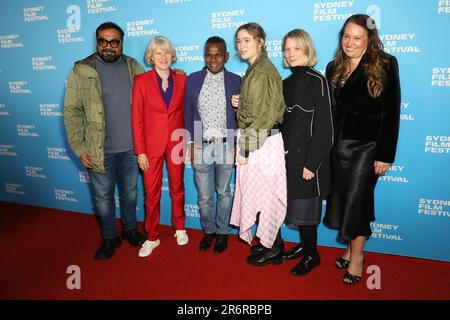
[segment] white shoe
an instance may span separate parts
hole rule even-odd
[[[145,257],[149,256],[156,247],[159,246],[160,242],[160,240],[158,239],[154,241],[152,241],[146,240],[139,251],[139,257]]]
[[[177,244],[181,246],[184,245],[186,245],[188,242],[188,236],[186,230],[176,230],[175,234],[174,235],[177,239]]]

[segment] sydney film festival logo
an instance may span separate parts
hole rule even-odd
[[[23,185],[22,184],[7,182],[5,184],[5,189],[6,193],[11,194],[25,196],[27,195],[23,189]]]
[[[353,14],[353,7],[356,1],[330,1],[326,2],[317,2],[313,4],[313,22],[326,22],[340,20],[345,20]]]
[[[142,37],[155,36],[159,34],[159,33],[158,29],[154,28],[155,20],[156,19],[150,18],[147,19],[131,21],[126,22],[126,28],[127,36],[130,37]]]
[[[427,198],[421,198],[419,199],[418,210],[418,214],[423,215],[442,217],[450,217],[450,200],[435,199]]]
[[[23,11],[24,18],[24,22],[35,22],[48,20],[48,16],[45,14],[45,10],[44,6],[36,6],[34,7],[24,8]]]
[[[388,53],[394,54],[405,53],[409,53],[409,54],[422,52],[417,44],[417,40],[416,33],[400,33],[398,34],[388,34],[380,35],[380,39],[381,39],[384,45],[384,50]]]
[[[234,10],[220,11],[211,13],[211,21],[212,27],[211,25],[212,30],[221,29],[236,29],[247,22],[244,17],[245,17],[245,9],[236,9]]]
[[[80,35],[81,25],[81,11],[79,6],[71,5],[67,7],[66,13],[70,15],[69,16],[66,21],[66,28],[57,30],[58,43],[63,44],[75,43],[80,42],[85,42],[84,38]]]
[[[99,14],[112,12],[117,11],[117,7],[114,4],[112,0],[86,0],[87,4],[88,15],[89,14]]]
[[[17,157],[18,155],[16,151],[15,150],[15,146],[13,145],[1,144],[0,147],[0,156]]]
[[[8,35],[0,35],[0,44],[2,49],[20,48],[24,46],[22,42],[20,42],[20,38],[19,34],[12,34]]]
[[[202,47],[198,44],[189,44],[187,45],[183,45],[175,47],[176,52],[177,56],[177,62],[193,62],[202,61],[204,60],[203,53],[203,47]]]
[[[51,56],[40,56],[38,57],[33,57],[31,58],[32,66],[33,71],[39,71],[56,70],[56,66],[52,63],[53,57]]]

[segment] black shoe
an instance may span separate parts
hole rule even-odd
[[[114,255],[115,251],[115,249],[119,247],[121,245],[121,241],[119,237],[115,238],[117,239],[104,239],[104,240],[101,246],[96,252],[94,258],[95,259],[106,259],[110,258]]]
[[[122,233],[122,238],[130,243],[130,245],[135,246],[141,246],[147,239],[147,237],[142,234],[141,234],[135,229],[130,229],[132,230],[124,231]]]
[[[228,239],[228,235],[224,234],[219,234],[218,233],[216,242],[214,246],[214,252],[218,254],[219,254],[226,250],[227,246]]]
[[[291,270],[291,274],[298,276],[305,275],[312,271],[312,269],[320,265],[320,257],[314,257],[307,255]]]
[[[303,247],[301,243],[300,243],[289,250],[284,252],[283,255],[283,259],[290,260],[296,259],[305,254],[304,248]]]
[[[250,251],[250,252],[253,256],[253,254],[262,253],[260,252],[264,251],[265,247],[260,243],[257,244],[253,246],[251,246]]]
[[[199,245],[199,249],[200,251],[204,251],[208,250],[211,246],[214,238],[215,238],[215,234],[211,234],[205,233]]]
[[[282,263],[283,250],[279,247],[276,247],[272,249],[268,249],[264,247],[262,251],[251,255],[247,257],[247,262],[252,265],[257,266],[262,266],[270,264],[275,264],[277,265]]]

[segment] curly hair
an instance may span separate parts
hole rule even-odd
[[[342,87],[349,75],[349,67],[350,61],[343,51],[341,45],[346,26],[350,23],[353,23],[365,29],[368,36],[368,42],[367,49],[361,63],[368,80],[367,86],[370,97],[376,98],[380,96],[384,88],[386,78],[386,74],[384,66],[388,63],[387,59],[383,53],[383,45],[379,37],[375,22],[372,18],[367,15],[361,14],[356,14],[348,18],[345,22],[339,34],[340,44],[335,56],[334,67],[334,71],[330,81],[333,88]]]

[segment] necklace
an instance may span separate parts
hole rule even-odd
[[[162,88],[164,92],[166,91],[169,85],[168,80],[169,79],[163,78],[162,79]]]
[[[162,80],[161,86],[164,92],[166,92],[167,88],[169,87],[169,81],[168,81],[170,74],[170,72],[166,73],[167,72],[158,72],[157,70],[157,72],[159,76]]]

